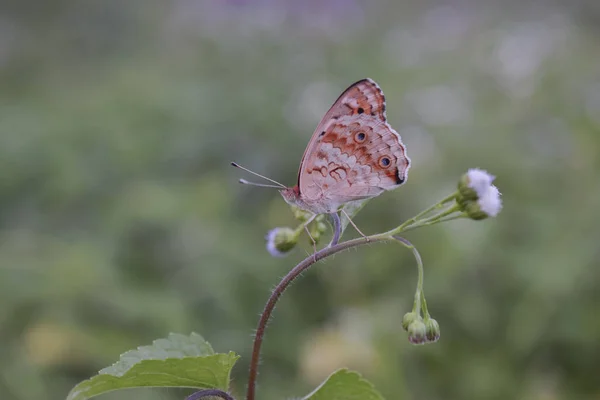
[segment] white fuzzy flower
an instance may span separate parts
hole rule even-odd
[[[470,218],[478,220],[497,216],[502,208],[502,203],[499,190],[492,183],[496,177],[481,169],[475,168],[467,170],[469,171],[462,176],[458,186],[459,193],[457,199],[457,201],[463,211],[465,211]]]
[[[468,170],[467,174],[468,182],[468,186],[474,190],[479,198],[483,197],[491,186],[493,181],[495,177],[487,172],[487,171],[476,168]]]
[[[502,208],[502,202],[500,197],[500,193],[496,186],[492,185],[489,185],[486,190],[483,194],[479,195],[478,203],[480,207],[481,211],[491,217],[496,217]]]
[[[285,257],[291,249],[297,244],[298,235],[295,231],[289,228],[281,227],[272,229],[268,232],[265,238],[267,241],[266,247],[269,253],[274,257]]]

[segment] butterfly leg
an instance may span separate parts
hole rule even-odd
[[[311,234],[308,228],[308,226],[317,216],[317,214],[315,214],[310,218],[308,219],[304,225],[304,229],[311,240],[313,244],[313,248],[314,252],[313,253],[314,260],[316,263],[316,254],[317,252],[316,241]]]
[[[317,262],[316,256],[317,252],[316,241],[312,236],[309,231],[307,225],[304,226],[306,232],[310,238],[313,244],[313,248],[314,252],[313,251],[314,262]]]
[[[360,235],[368,241],[369,241],[369,239],[356,225],[352,220],[350,217],[342,207],[341,211],[346,217],[351,224],[356,230]]]

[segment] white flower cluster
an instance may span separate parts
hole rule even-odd
[[[468,170],[467,174],[468,182],[468,186],[476,192],[478,199],[477,201],[481,211],[490,217],[496,217],[502,208],[502,202],[500,197],[501,195],[497,187],[492,184],[495,177],[484,170],[474,168]]]

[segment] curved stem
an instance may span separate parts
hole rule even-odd
[[[423,286],[424,276],[423,263],[420,254],[416,248],[411,242],[404,238],[399,236],[392,236],[392,238],[396,240],[412,251],[415,258],[417,262],[418,272],[418,280],[417,287],[415,295],[414,303],[412,311],[419,315],[420,315],[421,310],[422,305],[424,312],[427,316],[429,315],[427,310],[424,296],[423,291]]]
[[[232,396],[225,392],[221,390],[217,389],[204,389],[206,390],[201,390],[194,393],[184,399],[187,400],[196,400],[201,399],[207,397],[219,397],[226,400],[236,400]]]
[[[260,317],[253,344],[248,381],[246,400],[255,400],[255,394],[261,348],[267,324],[279,299],[290,284],[303,272],[318,261],[329,256],[350,248],[370,243],[385,241],[392,239],[396,240],[412,251],[416,259],[418,268],[418,283],[415,295],[415,308],[420,316],[421,305],[426,315],[428,315],[423,293],[423,264],[419,253],[409,240],[394,235],[417,227],[457,218],[463,216],[450,216],[456,209],[457,205],[452,206],[448,209],[423,221],[418,220],[433,211],[441,209],[448,203],[456,199],[458,192],[456,192],[415,216],[398,227],[387,232],[355,239],[338,244],[341,234],[341,223],[339,215],[335,213],[329,214],[332,220],[333,238],[329,246],[308,257],[295,266],[279,283],[271,294]]]
[[[306,258],[298,264],[280,281],[271,294],[260,317],[253,344],[252,354],[249,373],[246,400],[254,400],[261,347],[267,324],[271,316],[276,304],[281,296],[290,284],[303,272],[320,260],[337,253],[350,248],[366,244],[390,240],[392,237],[382,237],[378,234],[377,237],[372,236],[364,238],[359,238],[351,240],[325,248]]]

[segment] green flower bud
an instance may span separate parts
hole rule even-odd
[[[411,323],[419,318],[417,314],[414,312],[409,312],[404,315],[402,321],[402,326],[405,331],[408,331],[409,326]]]
[[[480,220],[485,219],[489,216],[483,211],[482,211],[481,207],[478,201],[472,201],[474,202],[469,202],[464,205],[463,209],[471,219],[476,220]]]
[[[279,228],[276,228],[269,231],[266,237],[267,243],[266,247],[270,254],[275,257],[281,257],[285,255],[296,246],[299,234],[291,228],[283,227]]]
[[[459,181],[458,186],[459,195],[457,200],[461,205],[467,202],[472,201],[476,201],[478,197],[477,193],[473,187],[471,187],[471,183],[468,172],[467,174],[462,175]]]
[[[322,214],[317,216],[314,221],[310,225],[309,232],[311,237],[308,238],[311,245],[313,244],[312,238],[316,242],[314,243],[318,243],[323,233],[327,232],[327,225],[323,222],[326,216]]]
[[[291,206],[292,213],[293,213],[295,218],[299,221],[304,222],[308,220],[313,214],[304,210],[303,210],[296,206]]]
[[[419,319],[414,321],[409,325],[408,330],[408,334],[409,342],[413,344],[422,344],[426,343],[426,327],[422,320]]]
[[[321,233],[325,233],[327,230],[327,225],[323,222],[317,222],[316,225],[316,230],[320,232]]]
[[[310,235],[308,238],[309,243],[312,245],[314,239],[315,244],[318,244],[321,236],[322,234],[317,228],[317,224],[311,224],[311,228],[309,229]]]
[[[436,342],[439,340],[440,336],[440,330],[438,322],[435,319],[429,318],[425,320],[426,334],[426,338],[428,342]]]

